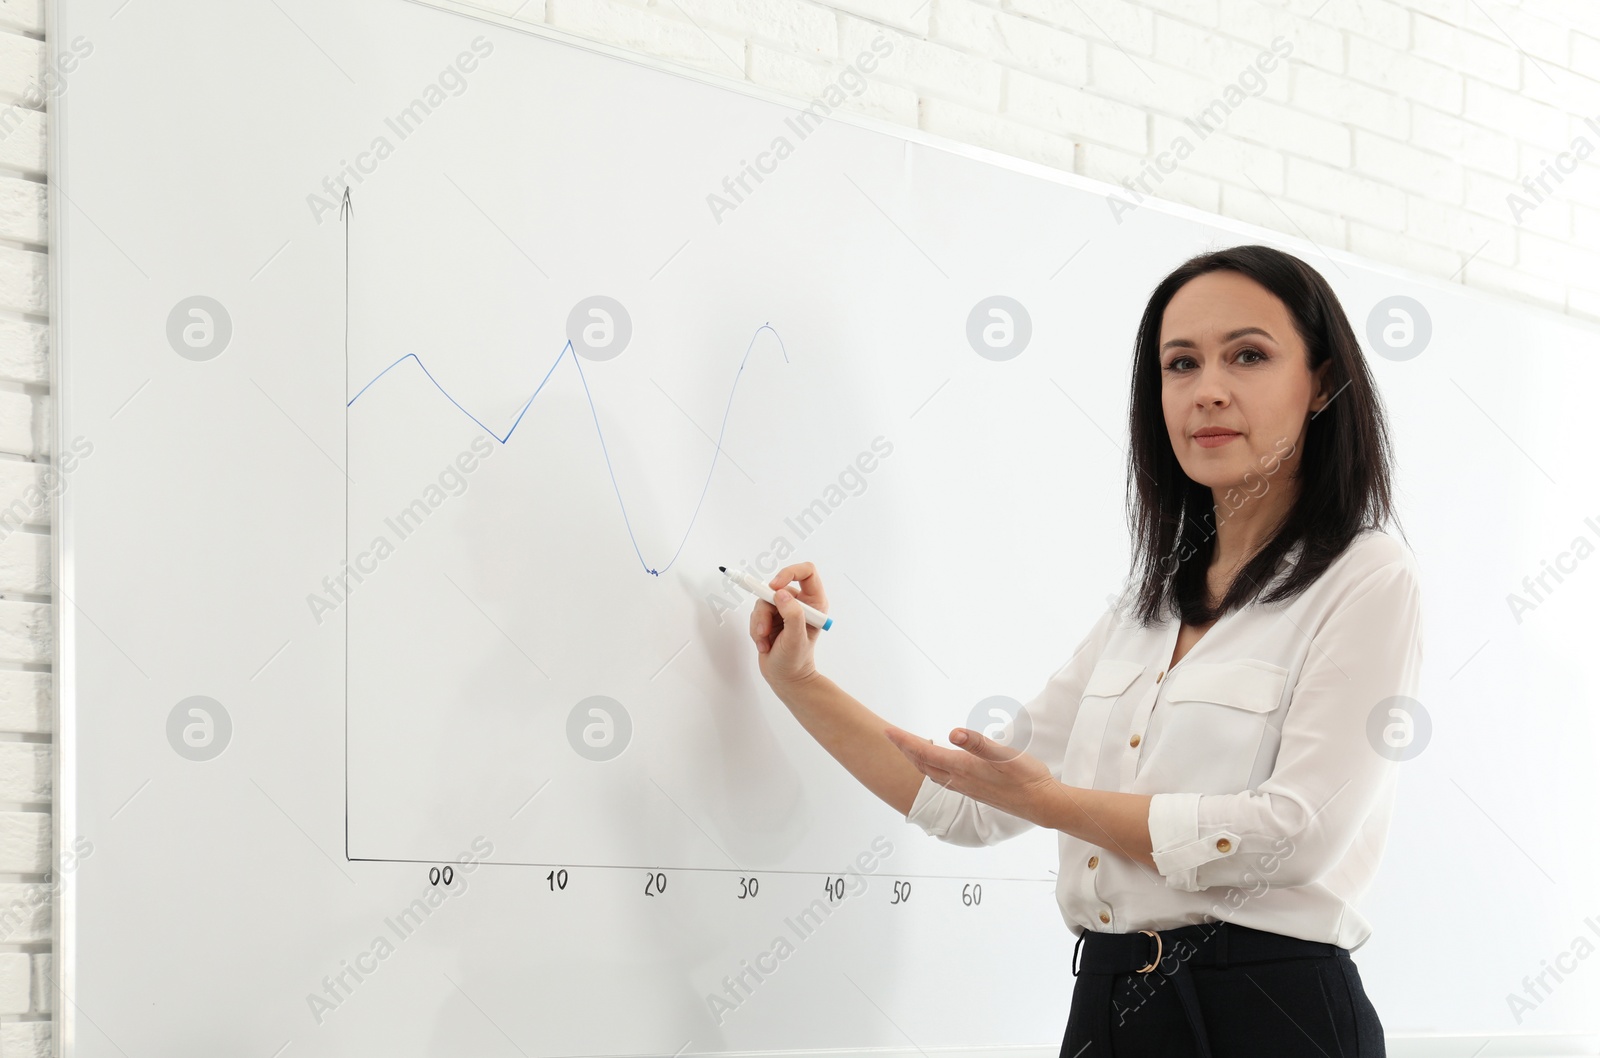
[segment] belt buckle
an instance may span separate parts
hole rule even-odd
[[[1159,965],[1161,959],[1162,947],[1162,939],[1158,933],[1151,930],[1146,929],[1137,931],[1154,937],[1156,942],[1156,952],[1154,960],[1144,967],[1139,968],[1134,972],[1143,973],[1147,973],[1156,969]]]

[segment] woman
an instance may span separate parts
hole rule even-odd
[[[815,629],[806,625],[796,599],[826,611],[824,587],[812,563],[789,565],[771,579],[777,604],[758,602],[750,627],[764,678],[805,728],[866,787],[930,834],[957,845],[991,845],[1036,824],[1059,831],[1058,905],[1078,942],[1062,1056],[1382,1056],[1383,1030],[1349,953],[1367,940],[1371,926],[1353,907],[1373,876],[1387,829],[1421,663],[1419,575],[1410,551],[1381,527],[1391,519],[1389,452],[1382,409],[1345,313],[1323,278],[1301,260],[1265,246],[1243,246],[1195,256],[1162,281],[1151,296],[1138,332],[1131,395],[1128,465],[1135,560],[1128,587],[1009,729],[1032,731],[1024,747],[956,727],[948,750],[886,723],[814,668]]]

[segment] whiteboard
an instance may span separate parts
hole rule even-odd
[[[1133,330],[1152,284],[1192,252],[1263,240],[1301,255],[1329,276],[1364,339],[1394,425],[1403,524],[1425,576],[1427,750],[1407,764],[1380,879],[1362,906],[1377,931],[1356,959],[1392,1036],[1493,1035],[1542,1053],[1595,1044],[1600,971],[1581,963],[1519,1020],[1506,1000],[1588,934],[1597,853],[1584,834],[1595,795],[1593,693],[1577,661],[1596,637],[1592,569],[1579,558],[1518,621],[1507,597],[1599,529],[1576,379],[1600,349],[1596,328],[1154,200],[1115,220],[1101,184],[839,111],[798,135],[794,101],[502,20],[395,0],[245,5],[59,0],[51,39],[93,42],[53,118],[57,453],[87,444],[58,500],[59,840],[93,846],[62,879],[57,951],[68,996],[57,1017],[69,1055],[178,1052],[598,1055],[823,1050],[1056,1052],[1069,1005],[1071,937],[1054,905],[1055,842],[1040,830],[986,850],[937,843],[868,794],[806,736],[758,677],[742,599],[715,567],[809,558],[823,571],[837,625],[819,643],[822,670],[893,723],[938,736],[993,699],[1027,701],[1069,654],[1124,579],[1123,443]],[[1022,307],[1029,327],[996,349],[971,327],[996,296]],[[1400,296],[1431,332],[1404,354],[1372,345]]]

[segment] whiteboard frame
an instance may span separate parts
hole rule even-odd
[[[76,1052],[75,1020],[63,1016],[68,1005],[61,1000],[76,994],[76,933],[75,894],[59,877],[57,860],[65,835],[77,835],[76,643],[72,636],[73,623],[63,619],[62,601],[69,605],[76,592],[71,537],[72,505],[61,488],[51,494],[52,636],[52,840],[50,877],[61,884],[50,903],[52,918],[51,1020],[52,1053],[60,1058]],[[46,102],[47,303],[51,408],[50,457],[45,465],[54,467],[61,451],[65,405],[62,394],[63,358],[68,347],[64,324],[63,250],[67,232],[58,184],[65,172],[63,144],[66,92]],[[60,37],[60,0],[44,0],[44,45],[46,52]]]

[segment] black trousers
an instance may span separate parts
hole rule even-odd
[[[1382,1026],[1348,950],[1334,945],[1315,945],[1227,922],[1162,931],[1163,958],[1152,972],[1095,973],[1088,960],[1076,977],[1060,1058],[1200,1058],[1209,1051],[1210,1058],[1377,1058],[1386,1055]],[[1153,939],[1139,934],[1086,936],[1082,939],[1103,941],[1106,949],[1114,947],[1107,937],[1134,942],[1141,953]],[[1283,950],[1318,949],[1328,953],[1272,958]],[[1149,955],[1138,955],[1133,963],[1154,961]]]

